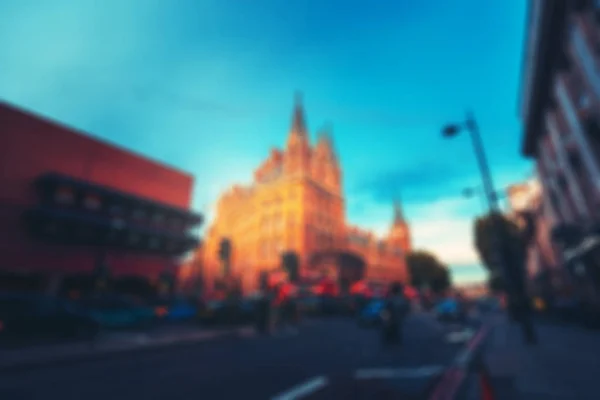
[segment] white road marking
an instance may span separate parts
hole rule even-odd
[[[446,335],[446,341],[450,343],[460,343],[469,341],[473,336],[476,333],[471,329],[467,329],[462,331],[452,332]]]
[[[295,400],[300,399],[309,395],[321,389],[328,384],[328,379],[322,376],[318,376],[298,385],[297,385],[286,391],[273,397],[272,400]]]
[[[355,379],[359,380],[382,379],[407,378],[418,378],[429,377],[440,373],[444,370],[442,366],[425,366],[427,367],[407,368],[396,369],[390,368],[385,368],[365,369],[357,370],[355,374]]]

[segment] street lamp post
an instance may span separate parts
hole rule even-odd
[[[500,209],[486,155],[485,154],[481,137],[477,124],[472,113],[468,112],[465,120],[463,123],[447,125],[443,130],[444,137],[450,138],[456,136],[464,129],[468,131],[470,135],[480,171],[486,198],[490,211],[494,212],[498,212]]]
[[[478,197],[482,204],[482,209],[485,215],[487,208],[487,203],[484,192],[480,186],[476,186],[472,187],[468,187],[463,189],[462,194],[465,198],[469,198]],[[494,193],[498,200],[503,199],[507,199],[507,195],[505,191],[498,191]],[[507,204],[508,209],[510,210],[510,204]]]
[[[469,132],[480,172],[488,207],[491,214],[499,214],[500,208],[497,192],[495,190],[487,158],[484,149],[478,126],[472,113],[467,111],[466,119],[461,123],[450,124],[444,127],[442,131],[443,136],[447,138],[451,138],[456,136],[465,129]],[[524,311],[527,307],[526,302],[527,302],[526,295],[520,275],[516,269],[516,265],[511,266],[508,264],[503,250],[507,249],[505,241],[505,235],[504,228],[500,222],[493,216],[492,220],[495,224],[494,234],[492,238],[492,246],[494,253],[492,262],[500,267],[500,272],[509,291],[509,297],[512,293],[521,305]],[[525,335],[529,343],[534,343],[536,340],[529,316],[522,315],[522,324]]]
[[[494,186],[486,155],[484,149],[480,133],[476,122],[472,113],[468,111],[465,121],[461,123],[450,124],[444,127],[442,133],[445,138],[452,138],[458,135],[461,131],[465,129],[469,132],[482,180],[485,197],[490,213],[494,214],[499,213],[500,209],[497,195]],[[502,252],[501,233],[502,227],[498,226],[494,235],[492,248],[495,249],[494,259],[494,263],[500,266],[505,277],[508,277],[508,272],[505,266],[504,258]]]

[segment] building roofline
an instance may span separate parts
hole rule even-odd
[[[161,162],[141,153],[132,150],[124,146],[79,129],[58,121],[52,118],[22,107],[10,103],[0,98],[0,109],[8,110],[8,112],[19,115],[23,117],[35,119],[46,125],[51,126],[60,130],[84,137],[89,140],[98,144],[123,152],[140,159],[146,162],[182,175],[194,181],[194,177],[192,173],[178,168],[166,163]]]

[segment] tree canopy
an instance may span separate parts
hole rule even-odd
[[[412,285],[419,288],[428,287],[433,291],[437,293],[442,292],[451,286],[451,277],[448,267],[444,264],[433,254],[427,251],[420,250],[409,253],[406,258],[411,278]]]
[[[528,244],[531,239],[533,232],[530,220],[525,219],[523,226],[519,226],[516,222],[499,213],[491,213],[476,220],[474,226],[475,247],[483,264],[490,274],[489,283],[491,289],[496,291],[505,289],[504,273],[508,273],[509,282],[521,285],[524,275]],[[502,271],[503,264],[507,266],[508,270]]]

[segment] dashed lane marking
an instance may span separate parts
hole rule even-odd
[[[411,379],[428,377],[439,374],[443,371],[443,366],[426,366],[424,367],[395,369],[391,368],[383,368],[365,369],[357,370],[355,374],[355,379],[360,380],[387,379],[407,378]]]
[[[303,398],[316,392],[327,386],[329,382],[327,378],[322,376],[317,376],[307,381],[295,386],[288,390],[284,392],[273,397],[272,400],[295,400]]]
[[[466,329],[461,331],[451,332],[450,333],[446,335],[446,341],[450,343],[462,343],[467,342],[474,336],[475,332],[474,330],[470,329]]]

